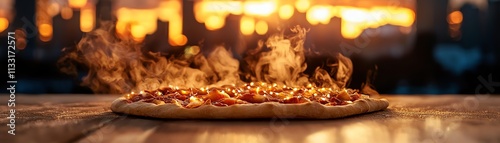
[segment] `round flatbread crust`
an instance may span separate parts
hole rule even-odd
[[[240,119],[263,118],[291,118],[324,119],[339,118],[359,114],[367,113],[386,109],[390,103],[385,99],[380,99],[366,98],[357,100],[351,104],[336,106],[325,106],[319,103],[314,102],[295,104],[285,104],[274,102],[268,102],[253,104],[237,104],[223,107],[211,105],[203,105],[199,107],[190,109],[171,103],[159,105],[153,103],[139,102],[128,103],[124,97],[121,97],[112,102],[111,109],[114,112],[147,117],[173,119]]]

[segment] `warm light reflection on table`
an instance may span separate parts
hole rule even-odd
[[[154,130],[155,134],[149,136],[142,141],[154,140],[159,137],[167,139],[183,140],[188,139],[197,143],[213,142],[224,143],[231,143],[235,142],[252,143],[262,142],[267,143],[296,143],[294,142],[313,143],[342,142],[392,142],[397,143],[420,142],[457,142],[472,141],[468,134],[464,134],[462,131],[474,127],[469,124],[461,124],[467,120],[446,120],[432,117],[428,117],[420,120],[415,120],[405,119],[399,120],[393,119],[368,121],[358,122],[359,120],[351,118],[339,119],[333,122],[328,120],[299,120],[271,119],[256,121],[176,121],[176,123],[167,123],[163,124],[159,127],[153,127],[147,130]],[[178,133],[168,133],[162,134],[163,130],[156,130],[159,128],[169,128],[173,130],[177,130]],[[195,133],[187,137],[183,132]],[[356,118],[364,118],[362,117],[353,117]]]

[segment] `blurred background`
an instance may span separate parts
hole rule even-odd
[[[62,49],[74,47],[86,33],[100,27],[102,22],[111,21],[116,26],[111,31],[118,37],[130,37],[136,42],[144,46],[144,50],[168,53],[181,53],[192,49],[194,45],[202,45],[201,52],[206,55],[213,46],[222,44],[232,51],[235,57],[240,60],[247,50],[257,46],[258,41],[297,25],[310,29],[305,41],[307,69],[305,73],[310,73],[318,66],[323,67],[329,63],[329,57],[339,52],[351,58],[354,65],[354,73],[350,87],[359,88],[368,77],[379,92],[385,94],[477,94],[500,93],[500,0],[310,0],[140,0],[0,0],[0,37],[3,49],[7,49],[7,32],[16,32],[16,65],[17,93],[41,94],[46,93],[93,93],[89,88],[80,86],[81,80],[87,73],[83,67],[76,77],[61,73],[56,64],[63,53]],[[3,61],[7,61],[7,50],[0,50]],[[7,86],[4,82],[2,90],[5,94]]]

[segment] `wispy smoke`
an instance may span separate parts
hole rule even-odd
[[[284,34],[280,34],[274,35],[269,37],[265,44],[259,44],[258,50],[264,51],[256,55],[257,58],[253,57],[247,57],[246,60],[254,74],[253,80],[274,83],[290,85],[305,85],[309,83],[307,75],[303,74],[304,70],[306,70],[307,66],[304,61],[305,61],[304,50],[303,44],[305,40],[306,30],[299,27],[297,27],[291,30],[295,33],[289,38],[285,38]]]
[[[74,49],[65,49],[66,54],[60,58],[59,63],[60,69],[64,72],[69,74],[76,75],[78,70],[78,65],[85,65],[84,69],[88,69],[87,74],[82,80],[82,85],[90,87],[95,93],[126,93],[131,91],[146,90],[151,90],[170,85],[185,87],[200,87],[219,82],[235,83],[239,78],[237,73],[239,62],[231,57],[228,51],[221,47],[216,48],[208,58],[200,54],[195,55],[192,60],[183,59],[167,58],[158,53],[143,51],[140,45],[136,44],[132,39],[120,39],[115,36],[112,31],[113,27],[106,23],[102,28],[93,31],[84,36]],[[192,63],[200,68],[193,68],[189,66]]]
[[[296,86],[311,84],[322,87],[328,87],[336,89],[341,89],[346,87],[352,74],[352,63],[348,58],[338,54],[336,58],[337,62],[328,66],[334,70],[332,78],[328,72],[318,67],[312,76],[303,73],[307,67],[304,54],[304,43],[307,30],[298,26],[291,29],[293,34],[288,35],[280,34],[272,35],[265,41],[259,42],[259,46],[248,53],[244,60],[247,66],[240,68],[240,64],[224,46],[217,46],[207,57],[200,53],[188,53],[193,56],[177,58],[171,57],[167,58],[163,53],[146,51],[131,39],[117,38],[111,24],[104,24],[99,28],[85,35],[75,48],[64,50],[65,54],[59,61],[60,69],[66,73],[76,75],[78,70],[87,70],[86,76],[82,80],[82,85],[90,87],[96,93],[126,93],[131,91],[152,90],[166,86],[193,87],[219,86],[221,85],[242,83],[244,79]],[[245,71],[239,69],[250,69]]]

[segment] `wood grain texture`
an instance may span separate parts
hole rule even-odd
[[[40,95],[34,96],[18,95],[16,105],[16,136],[7,135],[7,112],[1,112],[0,125],[0,141],[25,143],[36,142],[78,142],[85,143],[108,142],[167,142],[172,143],[197,142],[201,143],[208,142],[273,142],[312,142],[444,142],[500,142],[500,96],[455,96],[451,95],[429,96],[393,96],[387,95],[382,97],[389,99],[390,105],[388,110],[334,120],[296,120],[275,118],[256,120],[164,120],[123,115],[118,115],[111,112],[109,107],[112,101],[119,96],[115,95],[92,96],[88,95]],[[0,101],[6,101],[8,97],[1,95]],[[0,106],[1,111],[7,111],[8,107]]]
[[[273,118],[273,117],[280,118],[327,119],[340,118],[360,114],[378,111],[386,109],[389,104],[387,100],[383,99],[376,99],[370,98],[354,100],[354,104],[350,104],[341,106],[325,106],[316,102],[312,102],[296,104],[285,104],[274,102],[268,102],[257,104],[245,104],[226,106],[203,105],[199,107],[191,109],[185,108],[180,105],[170,103],[159,105],[153,103],[139,102],[128,103],[126,98],[122,97],[112,102],[111,109],[113,112],[148,117],[168,119],[250,119]]]

